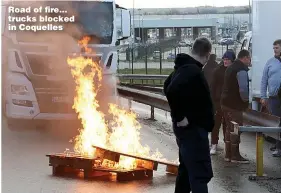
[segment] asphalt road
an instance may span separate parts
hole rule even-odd
[[[87,181],[82,179],[74,178],[53,177],[51,174],[51,168],[48,164],[48,160],[45,155],[49,153],[62,152],[67,148],[71,149],[74,146],[68,141],[77,134],[77,127],[72,124],[64,125],[64,124],[35,129],[29,128],[25,129],[21,128],[13,129],[9,129],[4,118],[3,120],[2,131],[2,189],[3,193],[112,193],[172,193],[174,189],[175,177],[166,175],[164,168],[160,168],[154,175],[153,180],[139,181],[122,183],[103,181]],[[222,143],[220,147],[219,155],[213,157],[214,177],[209,185],[210,189],[210,193],[237,193],[255,192],[253,193],[281,192],[280,180],[260,182],[248,182],[247,176],[255,171],[255,137],[253,136],[244,134],[242,138],[243,144],[241,150],[251,161],[251,165],[238,165],[224,162],[223,159]],[[170,119],[165,117],[165,112],[156,110],[156,119],[159,121],[152,121],[146,120],[149,113],[146,107],[134,104],[133,108],[139,115],[139,119],[142,125],[141,136],[142,144],[147,144],[153,149],[158,148],[165,157],[170,160],[177,160],[177,147],[172,133],[170,127]],[[265,151],[265,170],[269,175],[276,176],[281,176],[280,172],[281,170],[280,159],[270,157],[269,151]],[[269,144],[265,143],[265,150],[269,149]]]

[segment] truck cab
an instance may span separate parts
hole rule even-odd
[[[14,5],[21,6],[20,1],[3,1],[2,6],[2,104],[4,107],[4,113],[8,119],[43,120],[62,120],[77,119],[77,115],[72,108],[75,91],[75,84],[67,64],[67,57],[74,54],[82,55],[86,57],[90,57],[102,66],[104,74],[103,80],[105,85],[112,85],[109,90],[105,88],[102,95],[106,94],[106,97],[102,97],[105,105],[107,105],[108,101],[116,100],[117,93],[116,88],[117,56],[117,47],[118,41],[131,37],[130,14],[129,10],[123,8],[116,4],[114,0],[105,0],[101,1],[61,1],[61,7],[71,7],[75,12],[76,17],[79,18],[76,23],[66,25],[67,29],[74,29],[77,24],[83,28],[83,36],[89,36],[93,40],[87,45],[95,51],[92,53],[87,53],[76,44],[82,36],[74,31],[60,32],[42,32],[23,31],[19,30],[13,31],[9,30],[9,26],[12,22],[8,20],[8,7]],[[116,13],[119,9],[121,13],[121,33],[119,37],[117,34]],[[48,6],[50,2],[36,1]]]

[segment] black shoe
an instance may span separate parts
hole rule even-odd
[[[276,150],[276,146],[274,146],[270,148],[270,151],[275,151]]]

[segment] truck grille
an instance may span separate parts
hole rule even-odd
[[[73,101],[73,97],[72,99],[66,94],[62,94],[56,93],[58,94],[52,93],[38,93],[39,92],[36,93],[39,107],[41,113],[74,113],[76,112],[72,109]]]
[[[74,96],[73,92],[70,91],[75,89],[73,88],[70,90],[69,88],[70,82],[49,81],[34,81],[33,84],[39,107],[41,113],[75,113],[75,109],[72,109],[73,104]]]
[[[60,60],[55,57],[56,56],[45,55],[31,54],[27,54],[27,58],[30,66],[30,68],[33,74],[37,75],[54,76],[60,76],[65,73],[70,71],[69,67],[66,61],[68,60],[66,59],[64,60],[60,59]],[[88,58],[88,57],[92,58],[93,61],[100,63],[101,59],[101,56],[83,56]],[[72,57],[74,56],[69,56]]]

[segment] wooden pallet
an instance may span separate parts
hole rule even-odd
[[[86,179],[90,179],[95,178],[111,180],[123,181],[136,180],[140,180],[151,179],[153,176],[153,171],[151,170],[139,167],[133,170],[123,170],[114,168],[110,168],[104,167],[100,165],[102,161],[97,158],[92,158],[82,157],[73,153],[67,154],[57,153],[59,154],[50,154],[46,155],[49,159],[49,165],[52,166],[52,171],[53,175],[58,176],[69,176],[82,177],[82,176]]]
[[[99,158],[103,159],[107,159],[116,162],[118,162],[121,156],[129,157],[137,159],[138,165],[144,168],[156,171],[158,167],[159,164],[165,165],[166,167],[166,172],[171,174],[173,175],[177,175],[178,171],[178,164],[172,163],[170,162],[153,159],[140,156],[131,155],[126,153],[110,150],[96,146],[92,146],[97,150]]]
[[[72,175],[70,176],[82,176],[87,179],[92,178],[106,177],[106,179],[121,181],[140,180],[151,179],[153,176],[153,171],[157,170],[159,164],[166,165],[166,172],[171,174],[176,175],[178,171],[178,165],[173,163],[147,158],[110,150],[102,148],[95,146],[97,155],[98,156],[94,158],[90,157],[84,157],[74,153],[64,153],[50,154],[46,155],[49,159],[49,166],[52,166],[53,171],[53,175],[59,176],[63,175],[64,176]],[[121,156],[135,158],[137,163],[137,168],[133,169],[134,170],[117,169],[113,166],[119,162]],[[105,162],[109,163],[105,167]]]

